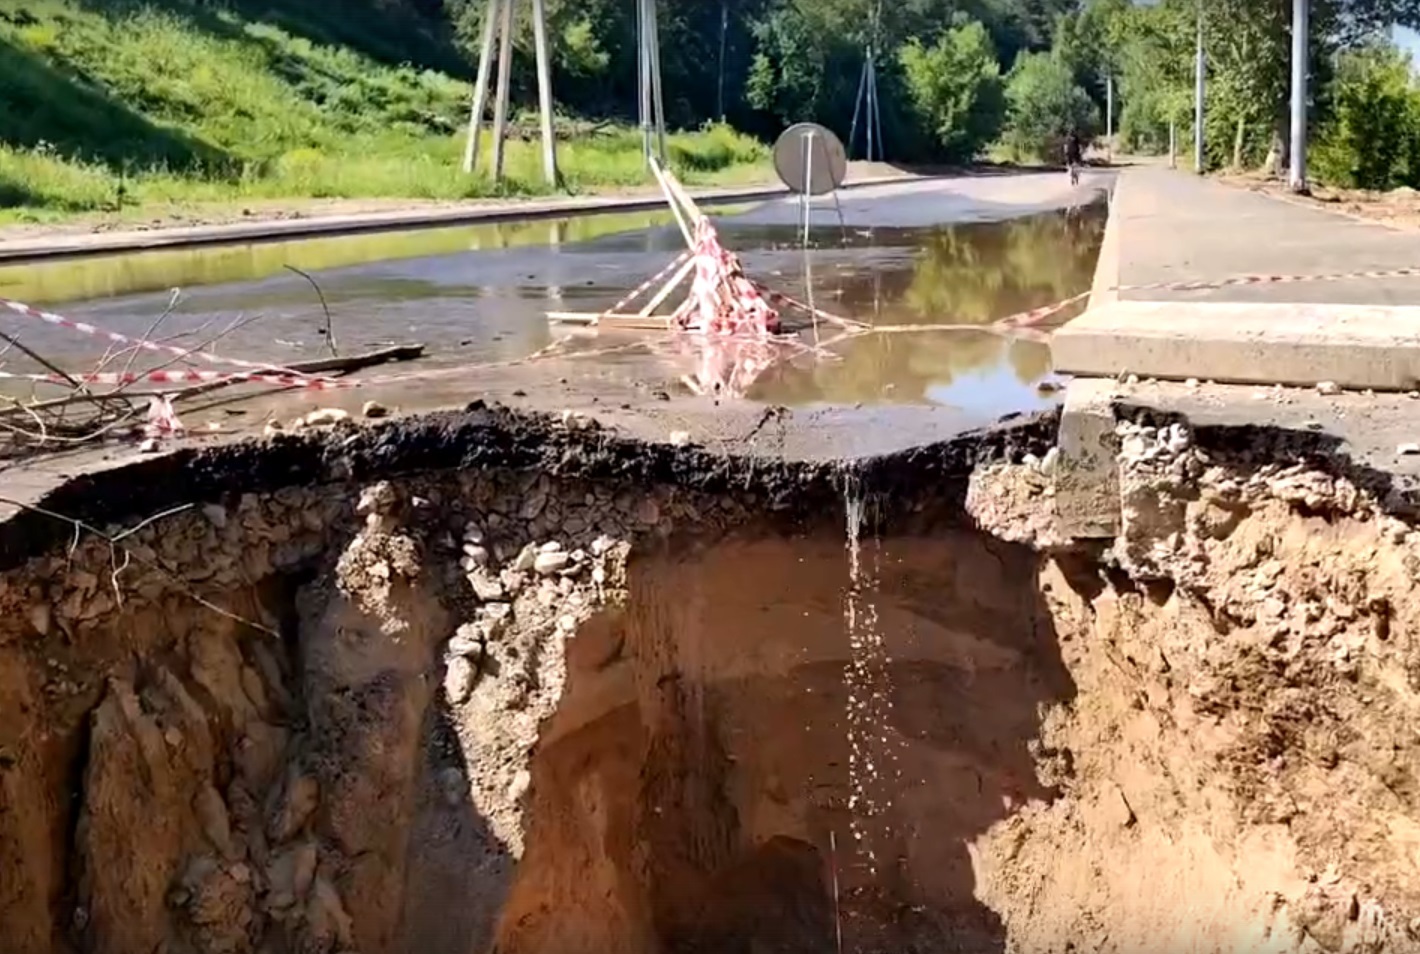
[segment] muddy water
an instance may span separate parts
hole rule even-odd
[[[282,364],[326,354],[325,307],[343,354],[409,340],[426,344],[431,367],[520,359],[568,334],[548,326],[546,311],[601,311],[660,268],[683,247],[677,229],[660,213],[639,213],[544,222],[438,230],[94,259],[0,271],[0,296],[47,303],[64,314],[132,335],[143,335],[171,308],[152,335],[186,345],[210,341],[219,353]],[[754,382],[748,398],[785,404],[918,403],[947,405],[984,418],[1042,407],[1053,399],[1036,388],[1050,373],[1049,349],[1042,341],[996,336],[983,327],[1006,314],[1052,302],[1088,287],[1104,224],[1100,206],[935,227],[872,227],[870,221],[915,221],[923,200],[887,196],[863,210],[849,207],[845,227],[821,207],[815,217],[813,249],[804,254],[784,203],[718,213],[725,244],[738,252],[751,275],[836,313],[880,325],[911,326],[946,323],[983,326],[981,330],[868,335],[831,346],[835,361],[803,357],[777,364]],[[601,364],[606,374],[673,388],[697,360],[659,342],[636,345],[615,356],[576,359]],[[0,330],[22,330],[26,342],[65,368],[86,369],[103,354],[102,342],[11,318],[0,318]],[[565,347],[573,353],[603,350],[609,339],[575,336]],[[287,264],[308,271],[320,288],[291,271]],[[973,217],[953,205],[943,215]],[[30,370],[11,358],[8,370]],[[174,306],[171,287],[183,288]]]

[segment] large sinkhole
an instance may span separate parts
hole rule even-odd
[[[1420,829],[1417,734],[1420,534],[1378,506],[1373,491],[1306,462],[1240,462],[1168,428],[1130,432],[1118,473],[1123,523],[1112,550],[1031,537],[1054,507],[1035,424],[858,466],[729,459],[701,451],[511,426],[428,433],[402,448],[306,438],[220,456],[158,461],[75,485],[0,533],[0,950],[22,954],[513,954],[1044,951],[1403,951],[1420,901],[1409,832]]]

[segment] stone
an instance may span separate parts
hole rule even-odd
[[[564,633],[569,634],[575,631],[577,627],[577,621],[575,616],[569,614],[565,614],[558,618],[558,628]]]
[[[28,610],[28,616],[30,624],[39,635],[43,636],[48,635],[52,618],[52,610],[50,604],[46,602],[38,602],[31,605]]]
[[[534,569],[540,576],[550,576],[564,569],[571,561],[570,555],[564,552],[556,551],[554,552],[544,552],[537,555],[534,561]]]
[[[475,624],[466,623],[459,627],[455,635],[448,643],[447,652],[450,657],[459,657],[478,658],[482,656],[483,650],[483,630]]]
[[[510,783],[507,791],[508,799],[514,802],[519,801],[529,790],[531,782],[531,774],[524,769],[517,772]]]
[[[609,536],[602,534],[597,537],[591,544],[591,548],[593,555],[599,557],[604,555],[615,545],[615,541]]]
[[[348,412],[342,409],[330,407],[317,409],[305,415],[303,421],[306,426],[331,426],[348,420],[350,416]]]
[[[660,521],[660,509],[655,499],[651,497],[644,497],[636,504],[635,515],[638,521],[645,526],[654,526]]]
[[[153,438],[149,438],[140,442],[137,449],[141,453],[155,453],[158,449],[158,441]]]
[[[228,517],[226,509],[219,504],[212,503],[203,505],[202,512],[209,522],[216,528],[220,530],[226,528],[228,521]]]
[[[542,544],[539,548],[539,552],[545,554],[562,552],[563,546],[559,541],[549,541]]]
[[[1341,393],[1341,388],[1335,381],[1320,381],[1316,386],[1317,392],[1322,395],[1335,395]]]
[[[471,695],[476,674],[473,664],[465,656],[453,656],[448,660],[444,680],[445,695],[452,705],[462,705]]]
[[[491,602],[502,601],[506,596],[505,588],[500,580],[488,574],[486,570],[480,569],[470,572],[466,577],[478,599],[484,602]]]
[[[684,446],[689,444],[691,439],[689,432],[682,430],[670,431],[669,440],[672,446]]]
[[[362,407],[362,412],[363,416],[369,419],[377,419],[386,417],[389,413],[389,409],[385,405],[373,400],[369,400],[364,403]]]
[[[465,557],[476,566],[486,566],[489,561],[490,555],[487,549],[477,544],[469,542],[464,545],[463,550]]]
[[[510,568],[513,572],[527,572],[533,570],[538,553],[537,548],[530,544],[522,549]]]
[[[1420,443],[1410,442],[1398,444],[1397,450],[1397,454],[1401,456],[1407,456],[1420,454]]]

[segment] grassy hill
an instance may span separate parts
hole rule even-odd
[[[116,0],[29,0],[0,9],[0,221],[37,221],[70,215],[256,199],[405,197],[436,200],[544,192],[537,143],[510,142],[504,187],[461,174],[462,137],[470,91],[467,80],[450,74],[463,60],[451,46],[411,32],[401,46],[388,41],[390,32],[409,25],[380,23],[368,9],[354,13],[340,0],[275,7],[240,1],[222,10],[190,0],[156,0],[142,5]],[[644,183],[638,132],[613,128],[560,143],[561,168],[569,192]],[[754,176],[764,164],[766,149],[722,126],[673,136],[672,161],[692,180]]]

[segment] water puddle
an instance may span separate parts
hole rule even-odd
[[[0,269],[0,296],[50,305],[67,316],[134,336],[149,336],[279,365],[326,355],[326,308],[343,350],[349,353],[412,341],[427,346],[427,370],[520,360],[557,342],[568,360],[607,378],[674,389],[697,376],[727,380],[751,400],[787,405],[936,405],[955,409],[967,423],[1051,406],[1049,347],[1044,339],[996,334],[989,325],[1007,315],[1053,303],[1088,288],[1106,220],[1103,204],[1007,220],[918,228],[815,225],[813,248],[802,252],[797,227],[716,209],[723,241],[738,253],[749,276],[833,313],[893,331],[844,337],[834,328],[803,329],[800,353],[771,361],[753,347],[707,353],[644,335],[588,334],[549,324],[548,311],[602,312],[664,266],[684,245],[666,213],[652,212],[141,254]],[[65,368],[89,368],[104,352],[103,342],[31,322],[23,325],[26,342]],[[183,288],[175,305],[169,288]],[[955,330],[922,330],[947,323]]]
[[[614,234],[658,229],[673,223],[669,211],[640,211],[527,221],[379,232],[326,237],[115,254],[0,267],[0,296],[36,304],[72,302],[181,288],[253,282],[281,275],[289,265],[313,273],[373,263],[477,252],[492,252],[583,243]]]

